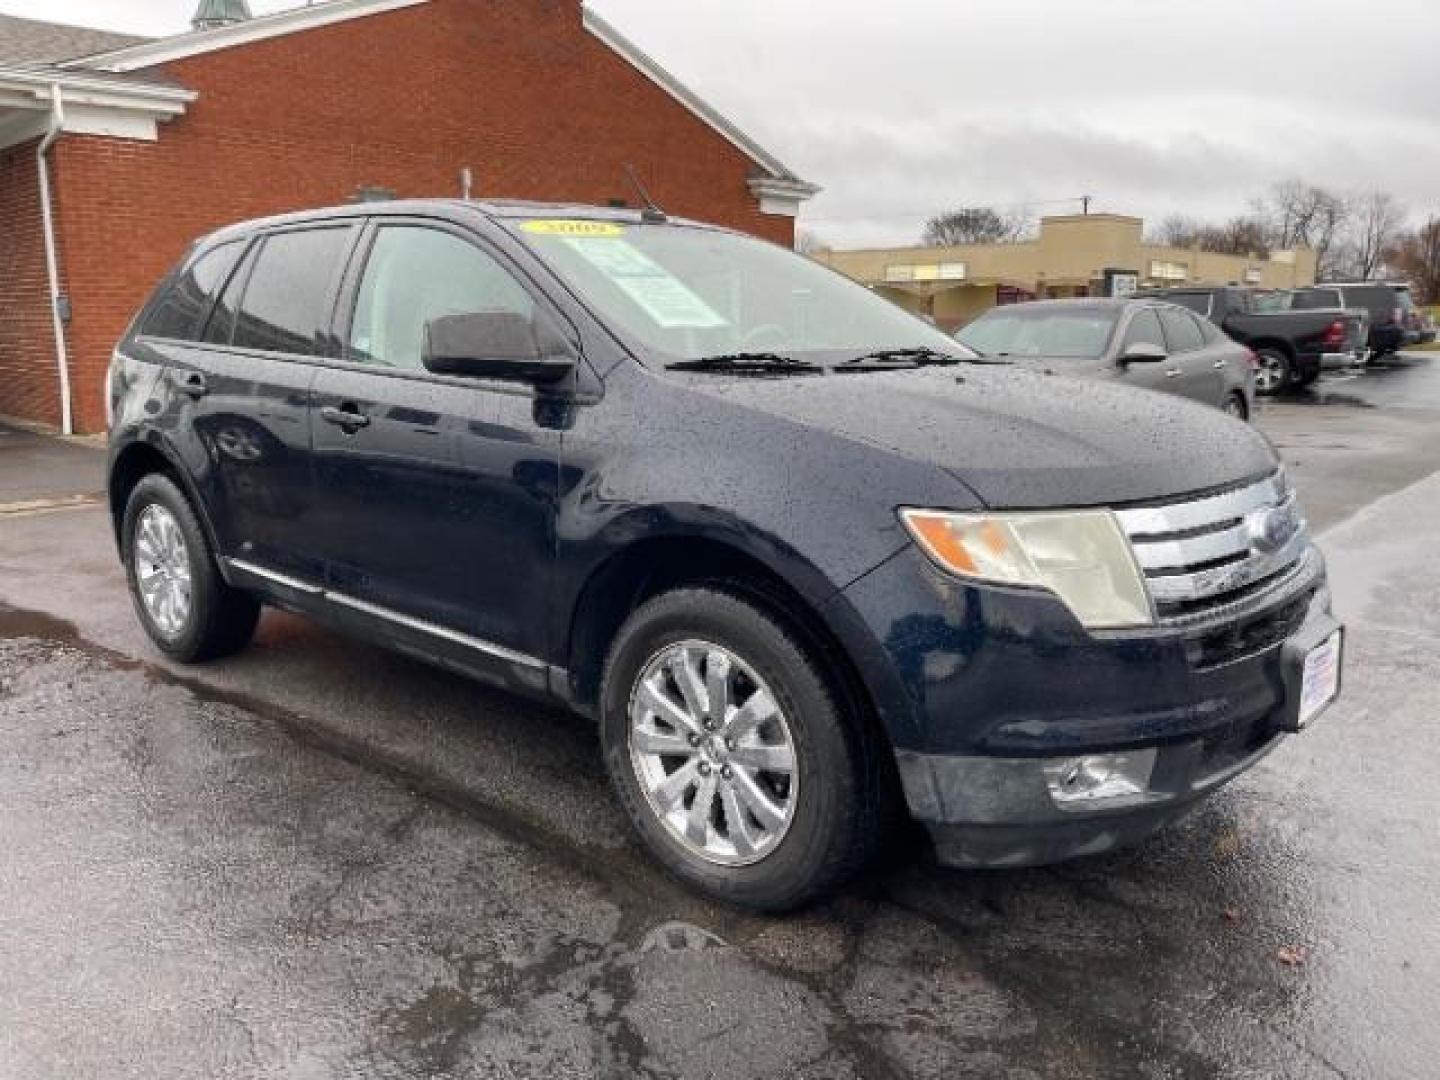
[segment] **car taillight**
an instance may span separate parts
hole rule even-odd
[[[1249,348],[1245,349],[1246,358],[1252,371],[1257,371],[1260,367],[1260,359],[1257,353]]]
[[[1346,329],[1343,321],[1337,319],[1330,324],[1323,333],[1323,343],[1328,346],[1340,346],[1344,344],[1346,339]]]

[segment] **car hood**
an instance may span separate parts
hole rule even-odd
[[[1008,367],[968,366],[962,369],[938,368],[815,377],[754,378],[686,376],[693,389],[789,420],[937,465],[965,485],[988,507],[1017,509],[1111,505],[1161,499],[1222,487],[1265,475],[1278,466],[1275,450],[1258,431],[1215,410],[1171,395],[1118,386],[1107,381],[1062,379]]]

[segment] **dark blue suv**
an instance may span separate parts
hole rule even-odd
[[[353,206],[242,224],[200,240],[157,291],[117,349],[111,373],[110,506],[137,613],[159,648],[183,662],[219,657],[247,643],[263,603],[283,607],[519,692],[562,702],[597,719],[616,793],[648,849],[685,882],[730,902],[770,910],[800,905],[866,865],[904,809],[928,829],[941,862],[963,866],[1028,865],[1096,852],[1145,835],[1259,759],[1324,708],[1338,693],[1341,629],[1330,614],[1323,564],[1271,446],[1250,427],[1173,396],[1029,373],[980,357],[868,291],[795,254],[751,238],[646,211],[431,201]]]

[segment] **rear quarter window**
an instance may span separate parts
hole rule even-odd
[[[173,280],[146,318],[141,331],[145,336],[183,340],[194,340],[217,292],[229,277],[244,246],[242,241],[233,241],[217,246],[199,255]]]

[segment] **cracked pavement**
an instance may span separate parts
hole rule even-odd
[[[1419,361],[1267,405],[1259,421],[1285,453],[1330,558],[1337,605],[1351,627],[1343,702],[1182,823],[1136,849],[1041,870],[962,874],[936,870],[914,851],[811,912],[775,920],[708,905],[670,883],[634,847],[606,788],[594,734],[586,723],[269,612],[254,648],[226,662],[188,670],[163,663],[135,626],[101,508],[0,511],[0,1077],[227,1077],[985,1077],[1426,1077],[1440,1056],[1435,1014],[1440,974],[1437,715],[1440,569],[1428,558],[1439,526],[1440,379]],[[44,467],[43,449],[26,444],[26,468]]]

